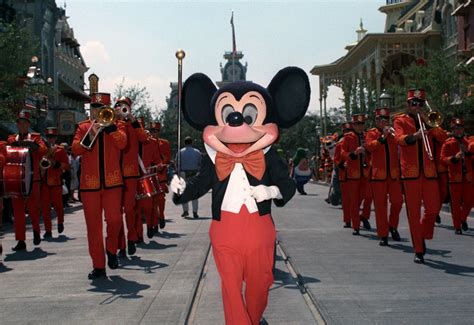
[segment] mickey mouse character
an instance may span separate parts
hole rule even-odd
[[[272,146],[279,138],[279,127],[288,128],[302,119],[306,112],[310,98],[310,87],[308,77],[304,71],[295,67],[287,67],[278,72],[267,88],[251,82],[236,82],[228,84],[217,90],[213,83],[206,75],[198,73],[188,77],[183,88],[183,116],[192,127],[202,131],[208,156],[203,158],[200,172],[186,182],[175,175],[170,185],[174,203],[179,204],[201,197],[212,188],[212,221],[209,233],[216,265],[221,278],[224,309],[226,324],[258,324],[267,305],[269,289],[273,282],[274,249],[276,233],[271,214],[271,200],[280,207],[286,204],[295,193],[295,182],[289,177],[287,165]],[[242,296],[242,285],[246,281],[245,300]]]

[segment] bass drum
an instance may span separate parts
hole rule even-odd
[[[33,173],[32,170],[32,157],[29,148],[6,146],[5,162],[3,172],[3,195],[6,197],[27,197],[31,194]]]

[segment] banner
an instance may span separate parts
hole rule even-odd
[[[75,131],[75,126],[76,122],[75,117],[75,112],[73,111],[62,111],[58,113],[58,133],[61,135],[73,135]]]

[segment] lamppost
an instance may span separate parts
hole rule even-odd
[[[28,94],[25,100],[25,106],[29,107],[35,110],[34,114],[38,117],[36,123],[36,127],[39,132],[43,134],[46,124],[46,117],[48,113],[48,98],[47,94],[44,94],[44,87],[51,85],[53,81],[51,77],[49,77],[45,80],[41,72],[41,69],[37,66],[39,60],[37,56],[33,56],[31,59],[32,65],[28,68],[27,77],[28,78],[27,85],[35,87],[33,94]]]
[[[320,156],[320,137],[321,127],[318,125],[315,126],[316,136],[316,150],[317,156]]]
[[[379,107],[382,108],[386,108],[390,111],[393,105],[393,97],[388,93],[387,93],[385,89],[384,89],[382,93],[379,97]]]

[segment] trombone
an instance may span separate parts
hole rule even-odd
[[[426,115],[426,119],[422,120],[421,116],[419,112],[417,114],[418,121],[419,123],[422,136],[423,144],[425,150],[430,160],[434,159],[433,153],[429,141],[426,127],[427,124],[431,128],[439,127],[442,124],[443,118],[442,114],[440,112],[432,110],[432,109],[427,100],[425,102],[429,110]],[[426,121],[426,125],[425,124],[423,121]]]
[[[116,115],[113,108],[107,106],[99,111],[96,119],[95,119],[82,139],[80,143],[83,147],[89,150],[92,148],[99,133],[106,127],[112,125],[115,121]],[[95,123],[98,123],[100,126],[98,130],[94,132],[93,128]]]

